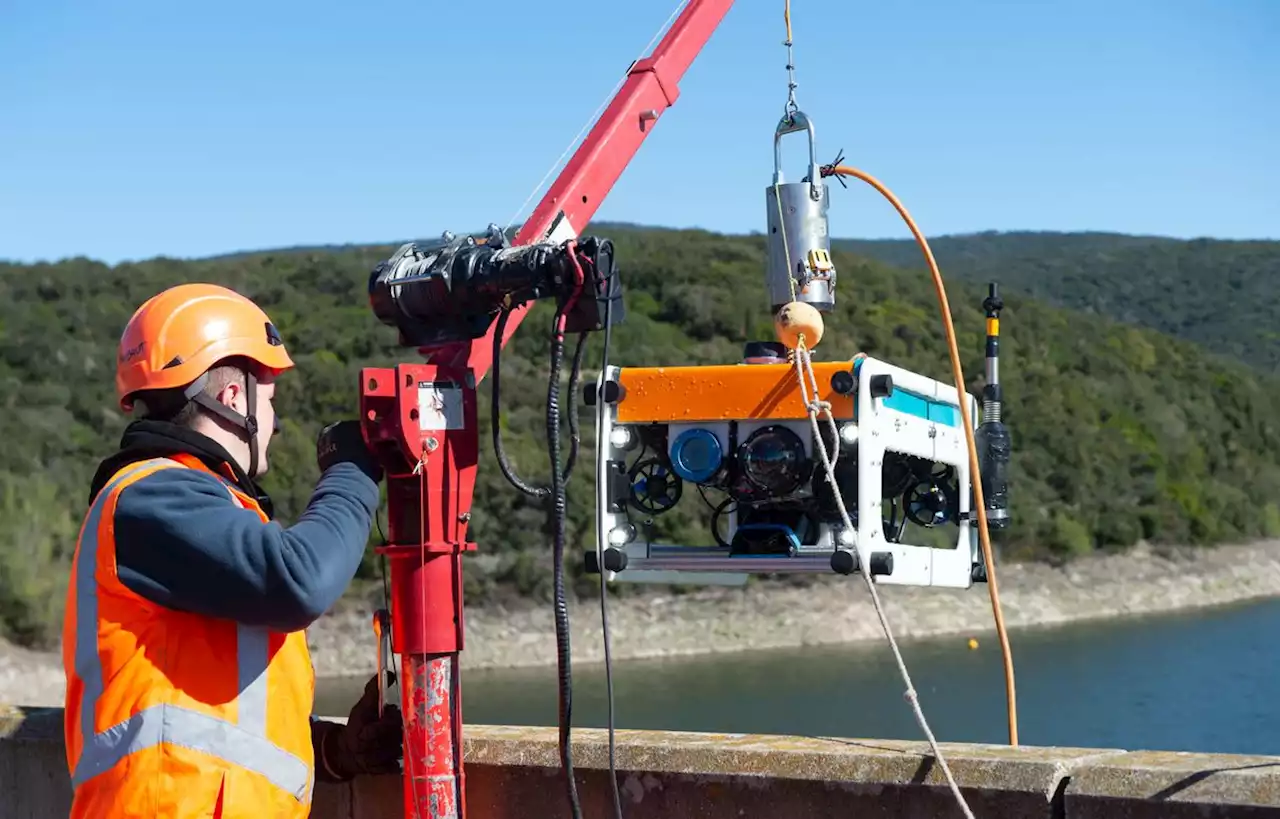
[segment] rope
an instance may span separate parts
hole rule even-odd
[[[818,420],[819,412],[826,417],[833,447],[838,452],[839,442],[838,429],[829,402],[818,399],[819,389],[808,349],[802,334],[793,355],[802,396],[827,478],[843,523],[848,531],[854,531],[855,527],[849,515],[834,472],[835,462],[822,435]],[[870,594],[874,607],[906,688],[904,697],[910,705],[918,724],[923,732],[956,800],[966,819],[975,818],[963,797],[919,703],[918,696],[878,595],[875,583],[867,566],[862,566],[859,572]],[[784,254],[789,272],[791,267],[789,248],[785,232],[782,228],[781,200],[775,193],[779,211],[779,227],[783,237]],[[795,277],[788,275],[791,300],[796,301]],[[967,425],[967,417],[961,421]]]
[[[917,694],[879,598],[875,583],[867,566],[863,566],[858,573],[864,581],[906,687],[904,697],[911,706],[918,724],[923,732],[956,800],[967,819],[975,818],[963,797],[921,708]],[[817,400],[816,382],[809,353],[802,338],[796,348],[795,358],[801,391],[818,449],[843,522],[850,532],[855,528],[848,513],[834,473],[834,465],[821,434],[817,418],[819,412],[825,414],[833,431],[836,425],[828,402]],[[806,383],[806,374],[815,387],[814,398],[810,399],[809,387]],[[833,445],[838,447],[839,437],[832,437]]]
[[[505,225],[502,232],[505,235],[512,225],[523,215],[525,210],[547,181],[559,168],[561,163],[569,154],[586,131],[596,122],[599,115],[612,100],[630,75],[630,65],[592,114],[584,123],[562,152]],[[680,0],[665,22],[653,36],[632,65],[650,51],[653,46],[686,4],[688,0]],[[573,227],[581,229],[582,225]]]
[[[826,416],[832,435],[831,440],[838,453],[839,441],[838,430],[828,402],[818,399],[819,391],[809,352],[802,334],[793,355],[802,396],[829,484],[844,524],[848,531],[855,531],[834,473],[834,461],[821,434],[817,417],[820,412]],[[975,819],[953,776],[922,710],[907,668],[882,606],[868,566],[863,566],[860,571],[871,597],[878,617],[906,687],[904,697],[911,706],[916,719],[930,746],[932,752],[943,772],[950,788],[966,819]],[[791,265],[790,251],[783,220],[779,185],[775,182],[774,187],[779,229],[782,235],[791,301],[797,301],[797,296],[794,276],[790,275]],[[967,416],[963,416],[961,422],[968,426]],[[981,523],[985,533],[985,516]],[[959,401],[961,407],[964,412],[964,401]],[[820,180],[811,180],[815,184],[821,184]],[[977,451],[971,448],[971,456]],[[972,475],[978,476],[975,468]],[[950,340],[954,351],[954,340]],[[960,395],[965,394],[961,386]]]
[[[793,115],[799,110],[795,97],[795,90],[798,86],[795,80],[794,69],[792,29],[790,15],[790,0],[785,0],[784,11],[784,20],[786,28],[786,38],[783,44],[787,47],[788,57],[786,66],[788,73],[788,99],[784,109],[785,113],[789,117]]]

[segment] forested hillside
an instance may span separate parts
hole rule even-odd
[[[1213,351],[1245,361],[1269,373],[1280,373],[1280,241],[1181,240],[1102,233],[996,232],[929,239],[943,273],[952,279],[976,282],[997,279],[1010,289],[1051,304],[1093,312],[1169,333],[1198,343]],[[839,240],[841,247],[897,267],[923,269],[922,257],[913,239],[875,241]]]
[[[283,418],[266,483],[285,522],[301,511],[316,476],[314,438],[322,423],[356,414],[358,368],[414,358],[394,347],[394,332],[373,319],[365,292],[368,270],[393,247],[246,254],[214,260],[183,262],[161,259],[112,267],[83,258],[42,265],[0,265],[0,376],[6,393],[5,444],[0,460],[0,625],[10,638],[39,643],[56,638],[67,565],[95,466],[114,446],[126,420],[115,408],[112,380],[116,338],[132,310],[155,291],[179,281],[222,282],[262,302],[280,328],[300,368],[279,385],[277,405]],[[1013,275],[1001,272],[1006,300],[1002,369],[1015,448],[1014,528],[998,538],[1005,559],[1072,555],[1136,542],[1201,543],[1280,533],[1280,420],[1280,381],[1233,364],[1210,366],[1203,351],[1183,340],[1030,301]],[[613,360],[623,364],[734,362],[745,340],[772,336],[762,280],[764,238],[611,227],[622,267],[628,319],[615,333]],[[818,358],[847,358],[859,349],[948,382],[951,378],[935,296],[927,277],[838,252],[841,292]],[[543,531],[543,511],[505,483],[488,448],[488,379],[480,402],[483,450],[472,533],[482,547],[466,566],[471,601],[547,593],[550,550]],[[520,473],[544,483],[547,460],[543,438],[548,309],[536,309],[503,356],[503,417],[507,448]],[[949,292],[971,390],[981,387],[983,285],[952,275]],[[584,411],[582,464],[570,483],[571,555],[591,543],[591,421]],[[1237,317],[1252,305],[1242,292],[1226,288],[1206,308]],[[1166,287],[1133,281],[1128,291],[1173,301]],[[1214,243],[1187,252],[1211,267]],[[593,338],[585,365],[598,368],[600,338]],[[1240,257],[1227,247],[1222,264],[1228,269]]]

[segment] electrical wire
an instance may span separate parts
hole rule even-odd
[[[582,812],[573,769],[571,740],[572,720],[572,689],[570,631],[564,575],[567,505],[566,480],[560,464],[560,411],[559,406],[560,374],[563,357],[565,327],[568,313],[573,309],[584,287],[585,274],[578,257],[577,243],[571,239],[564,250],[575,272],[575,286],[573,292],[556,310],[551,343],[551,371],[548,384],[546,418],[551,475],[551,513],[553,521],[553,588],[559,688],[559,722],[561,766],[566,778],[566,789],[573,819],[581,819]],[[576,385],[575,373],[570,377]]]
[[[502,232],[505,234],[516,221],[523,215],[524,211],[546,182],[559,168],[561,164],[577,144],[579,140],[596,121],[601,112],[609,105],[630,74],[630,65],[628,71],[624,72],[596,109],[584,123],[556,160],[549,168],[504,227]],[[649,51],[667,29],[689,0],[681,0],[663,24],[646,45],[639,55],[631,64],[632,66]]]
[[[965,431],[980,539],[988,571],[989,589],[1005,665],[1010,745],[1017,745],[1016,708],[1012,662],[1000,607],[981,485],[976,445],[966,402],[962,398],[967,395],[950,311],[941,276],[927,241],[901,202],[879,181],[856,169],[838,164],[838,161],[819,170],[819,179],[807,179],[808,184],[819,186],[823,177],[834,175],[843,183],[842,175],[854,176],[870,184],[892,203],[909,227],[923,251],[933,277],[941,309],[955,381],[962,427]],[[818,422],[819,412],[826,416],[832,436],[832,446],[838,448],[836,424],[828,402],[821,399],[809,352],[802,333],[793,353],[800,389],[831,490],[844,525],[849,530],[855,529],[841,494],[828,446]],[[969,819],[974,818],[955,780],[925,717],[909,673],[882,607],[870,567],[863,565],[858,573],[862,576],[906,687],[904,694],[962,812]],[[784,43],[788,51],[789,93],[785,118],[793,119],[795,79],[791,52],[793,45],[790,15],[790,0],[784,0],[784,14],[787,36]],[[785,230],[778,177],[776,172],[773,188],[787,271],[793,270],[790,251]],[[795,275],[787,276],[792,302],[797,299]]]
[[[546,500],[553,541],[553,589],[557,658],[561,766],[566,776],[566,790],[574,819],[581,819],[581,808],[573,771],[571,740],[572,714],[572,689],[570,631],[564,573],[564,556],[567,521],[567,483],[578,458],[581,437],[578,416],[578,390],[588,331],[579,332],[571,366],[567,418],[569,429],[569,454],[561,467],[561,423],[560,384],[564,354],[566,321],[584,288],[585,274],[577,255],[576,241],[570,241],[564,250],[575,271],[574,289],[567,299],[557,307],[553,320],[545,423],[552,477],[550,486],[535,486],[517,476],[503,445],[500,420],[502,339],[510,313],[505,306],[500,312],[495,330],[492,361],[491,431],[495,454],[504,477],[517,489],[529,496]]]
[[[601,622],[605,672],[607,713],[609,779],[615,819],[623,819],[616,763],[616,741],[615,706],[612,667],[611,641],[608,614],[608,597],[607,570],[603,564],[604,538],[603,523],[597,515],[596,529]],[[605,282],[604,331],[601,371],[596,401],[597,429],[603,429],[606,409],[604,388],[607,378],[611,340],[612,310],[616,278],[612,273]],[[596,448],[608,446],[610,442],[597,440]]]
[[[505,477],[520,490],[535,497],[551,496],[554,536],[554,579],[560,695],[560,752],[570,804],[575,819],[582,817],[573,771],[570,739],[572,706],[568,617],[563,575],[566,505],[565,485],[577,453],[578,440],[573,386],[570,400],[571,452],[563,473],[560,464],[559,376],[563,358],[565,307],[556,312],[551,354],[552,370],[548,386],[547,429],[552,476],[551,487],[532,487],[514,474],[501,446],[498,403],[498,355],[494,354],[494,387],[492,413],[495,450]],[[989,590],[1004,659],[1009,716],[1010,745],[1017,745],[1016,703],[1012,662],[1000,604],[973,433],[966,403],[960,400],[959,408],[968,450],[980,539],[987,569]],[[958,394],[966,395],[955,335],[942,278],[927,242],[899,200],[873,177],[853,168],[835,164],[823,167],[821,176],[854,176],[873,186],[893,204],[912,232],[925,255],[939,299]],[[830,485],[845,525],[853,528],[835,477],[833,463],[818,423],[819,411],[825,414],[834,433],[836,425],[828,403],[820,401],[810,355],[802,337],[793,357],[803,397]],[[862,570],[863,577],[907,687],[906,695],[962,810],[969,819],[973,816],[960,792],[921,709],[907,669],[886,618],[870,572]],[[605,653],[609,730],[609,762],[615,814],[621,819],[621,804],[616,775],[614,710],[605,567],[600,566],[601,614]],[[503,229],[510,227],[627,78],[625,73]],[[790,0],[786,0],[784,15],[787,29],[789,88],[787,113],[796,112],[790,12]],[[610,287],[605,309],[605,346],[601,373],[607,372],[612,296]],[[579,373],[583,337],[575,353],[571,386]],[[499,349],[507,314],[504,310],[495,333],[495,347]],[[683,6],[682,2],[644,50],[648,49]],[[570,257],[578,268],[580,292],[583,274],[571,245]],[[603,375],[596,412],[603,412]],[[784,232],[784,251],[790,268],[790,255]],[[795,279],[789,276],[794,300]],[[781,205],[775,182],[775,200]]]
[[[500,398],[502,341],[506,324],[510,316],[510,311],[504,307],[500,312],[493,338],[492,371],[492,389],[490,405],[490,422],[493,447],[500,470],[510,484],[525,494],[537,498],[548,497],[552,492],[551,486],[533,486],[517,475],[505,450],[500,419]],[[570,450],[562,474],[562,480],[567,481],[577,461],[580,445],[580,429],[578,419],[578,389],[582,362],[586,347],[585,343],[588,332],[579,332],[571,369],[569,386],[570,396],[567,415],[570,434]]]
[[[1009,745],[1018,746],[1018,733],[1015,676],[1011,651],[1000,602],[995,563],[989,533],[974,432],[966,401],[960,400],[958,404],[967,447],[979,537],[987,573],[987,585],[1002,656],[1005,680]],[[916,240],[926,260],[938,299],[956,388],[960,396],[967,395],[951,311],[939,267],[925,237],[903,204],[887,187],[873,176],[853,167],[834,164],[821,168],[821,176],[851,176],[862,180],[875,189],[897,210]]]
[[[420,565],[427,565],[426,521],[427,509],[427,491],[426,484],[428,451],[424,442],[413,470],[418,479],[418,532]],[[462,718],[458,701],[453,697],[449,697],[449,725],[454,756],[451,786],[454,801],[463,797],[458,759]],[[431,765],[425,757],[419,758],[418,754],[410,753],[404,755],[404,777],[412,783],[414,819],[421,819],[422,805],[420,785],[426,778],[415,771],[420,761],[428,771]],[[421,663],[423,676],[431,676],[431,662],[448,663],[447,667],[451,682],[456,678],[456,654],[451,658],[415,655],[406,664],[408,672],[405,676],[410,680],[416,679],[419,672],[416,664]],[[420,605],[421,616],[418,624],[423,634],[427,634],[427,605]],[[420,724],[431,719],[429,709],[422,720],[415,720]]]
[[[1012,658],[1002,614],[981,484],[976,444],[967,403],[959,399],[958,406],[966,440],[979,536],[987,569],[989,590],[1004,663],[1010,745],[1017,746],[1016,696]],[[823,168],[820,175],[852,176],[866,182],[883,195],[895,208],[906,223],[923,251],[937,291],[958,396],[967,395],[949,304],[940,272],[927,241],[901,202],[881,183],[870,175],[857,169],[834,163]],[[817,419],[819,413],[825,414],[831,426],[835,423],[828,402],[821,401],[809,351],[802,335],[794,351],[801,392],[818,445],[818,450],[845,526],[852,526]],[[890,628],[871,573],[864,567],[859,573],[863,578],[907,688],[905,694],[956,799],[966,817],[973,817],[925,718],[907,668]]]
[[[825,415],[831,435],[831,447],[838,451],[838,430],[829,402],[819,399],[820,392],[804,337],[801,333],[790,355],[791,360],[795,365],[802,399],[813,431],[815,447],[820,456],[836,507],[847,530],[853,532],[856,528],[849,515],[834,469],[834,460],[818,422],[818,413]],[[923,712],[915,689],[880,600],[869,566],[862,564],[858,573],[863,579],[906,688],[904,694],[958,804],[967,819],[974,819]],[[786,235],[783,230],[784,254],[788,270],[792,269]],[[788,274],[791,301],[797,299],[795,277]],[[781,201],[776,181],[774,187],[781,225]],[[820,180],[810,180],[814,184],[821,184]]]
[[[559,381],[564,345],[564,310],[557,310],[551,346],[551,373],[548,385],[546,418],[552,478],[551,491],[551,512],[553,520],[553,589],[559,689],[559,719],[561,764],[566,776],[567,794],[574,819],[580,819],[582,815],[573,769],[570,738],[572,717],[571,655],[569,625],[563,567],[567,498],[560,464],[559,417]]]

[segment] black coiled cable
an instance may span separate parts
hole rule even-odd
[[[502,341],[510,314],[509,310],[504,308],[500,312],[494,334],[492,362],[493,376],[491,402],[491,434],[495,455],[501,472],[511,485],[527,495],[538,498],[547,497],[553,493],[550,486],[533,486],[519,477],[512,466],[504,448],[500,422],[500,398]],[[577,414],[578,388],[587,332],[579,333],[570,374],[568,416],[570,435],[570,452],[562,473],[562,481],[567,481],[576,463],[580,442],[580,432]],[[551,375],[558,387],[558,370]],[[563,350],[563,337],[561,336],[561,350]]]
[[[564,341],[563,326],[564,313],[562,307],[555,315],[551,346],[551,371],[548,385],[546,419],[552,480],[551,493],[553,524],[553,584],[559,689],[559,719],[561,764],[566,776],[567,793],[574,819],[581,819],[581,810],[573,768],[570,738],[572,715],[572,696],[570,634],[563,566],[567,509],[567,494],[565,486],[565,474],[561,472],[560,455],[559,377],[563,358]]]
[[[571,367],[569,382],[568,422],[570,433],[570,449],[565,465],[561,468],[560,413],[560,379],[564,355],[564,323],[567,310],[563,304],[558,307],[553,320],[546,413],[546,430],[552,476],[551,486],[532,486],[515,473],[503,447],[500,420],[501,349],[510,310],[502,309],[494,332],[492,365],[491,428],[495,454],[504,477],[517,489],[530,496],[549,499],[553,541],[553,586],[559,691],[560,757],[573,819],[581,819],[582,813],[573,767],[571,741],[572,719],[572,689],[570,631],[564,573],[567,509],[567,482],[576,463],[580,446],[580,432],[577,414],[578,390],[587,331],[579,333]],[[609,763],[614,809],[617,819],[621,819],[621,803],[616,774],[611,662],[606,603],[602,596],[602,625],[604,630],[607,692],[609,704]],[[614,280],[611,271],[606,283],[604,367],[608,363]],[[602,594],[606,593],[602,572]]]

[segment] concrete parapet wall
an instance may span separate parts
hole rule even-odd
[[[925,743],[888,740],[818,739],[785,736],[619,731],[616,754],[626,819],[745,817],[919,819],[961,816],[942,774]],[[1280,758],[1076,748],[951,744],[943,745],[944,754],[975,816],[1042,819],[1181,819],[1185,817],[1280,818]],[[568,814],[555,728],[467,726],[465,746],[468,819],[521,819]],[[0,819],[54,819],[67,816],[70,798],[59,709],[0,708]],[[404,815],[399,776],[360,779],[350,785],[318,787],[313,812],[315,819],[398,819]],[[574,760],[585,817],[611,816],[606,733],[580,728],[574,732]]]

